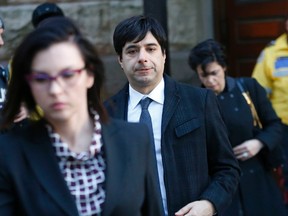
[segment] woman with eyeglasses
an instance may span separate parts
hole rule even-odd
[[[37,121],[33,121],[26,127],[11,131],[0,137],[0,215],[23,215],[36,216],[67,215],[71,216],[82,215],[125,215],[129,216],[152,215],[162,215],[162,209],[157,176],[156,165],[152,146],[149,140],[149,133],[146,126],[136,123],[128,123],[108,118],[100,99],[100,93],[104,78],[103,65],[93,47],[82,35],[74,24],[66,18],[56,18],[36,29],[25,38],[15,52],[12,65],[13,73],[3,114],[2,129],[10,126],[23,101],[31,116],[38,116]]]

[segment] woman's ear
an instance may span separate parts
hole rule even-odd
[[[94,83],[94,79],[95,79],[94,75],[91,71],[90,73],[88,69],[87,71],[87,76],[88,74],[87,83],[87,87],[88,89],[92,87]]]

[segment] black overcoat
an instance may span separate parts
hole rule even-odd
[[[236,216],[240,215],[239,208],[244,212],[243,216],[287,216],[285,212],[284,206],[279,189],[269,170],[265,166],[263,162],[263,157],[259,156],[265,151],[270,151],[281,143],[282,136],[281,123],[272,107],[270,102],[267,97],[265,91],[255,79],[251,78],[242,78],[245,84],[246,90],[248,90],[253,101],[264,129],[260,131],[253,126],[253,119],[250,108],[245,100],[236,84],[236,79],[230,77],[226,77],[226,83],[224,91],[217,96],[225,122],[227,126],[232,146],[234,147],[242,143],[247,140],[254,139],[259,139],[265,146],[258,155],[244,162],[239,161],[240,166],[242,171],[242,175],[240,180],[239,189],[234,198],[232,204],[226,212],[226,216]]]

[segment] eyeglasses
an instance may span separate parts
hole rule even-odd
[[[78,78],[80,73],[86,68],[84,67],[80,69],[66,69],[60,72],[55,76],[51,76],[48,74],[44,72],[36,71],[35,70],[30,74],[26,76],[27,81],[32,85],[36,87],[42,88],[46,88],[50,85],[52,81],[58,81],[59,85],[60,83],[62,87],[74,85]]]

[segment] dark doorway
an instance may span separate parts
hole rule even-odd
[[[251,76],[255,64],[258,56],[263,48],[272,40],[274,39],[284,32],[284,19],[288,14],[288,0],[214,0],[214,25],[215,39],[219,41],[226,46],[229,68],[229,74],[233,76]]]

